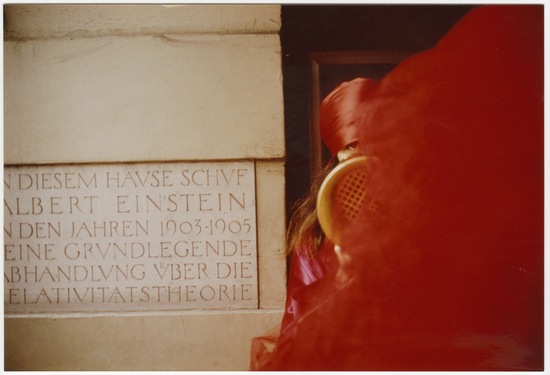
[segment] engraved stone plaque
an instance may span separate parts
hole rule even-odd
[[[254,308],[258,305],[255,175],[253,161],[211,162],[30,166],[4,167],[4,305],[6,313],[79,312]]]

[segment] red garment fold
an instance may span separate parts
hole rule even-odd
[[[543,370],[544,334],[544,228],[543,7],[536,5],[478,7],[472,10],[432,49],[406,59],[384,78],[362,105],[364,111],[359,136],[359,148],[368,156],[376,156],[379,161],[364,185],[370,197],[376,202],[377,211],[365,209],[351,225],[341,245],[353,260],[348,283],[339,284],[331,271],[293,296],[302,306],[306,306],[281,335],[274,351],[262,366],[261,370]]]

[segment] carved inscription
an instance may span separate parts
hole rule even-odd
[[[4,167],[4,305],[6,313],[164,310],[239,308],[256,308],[258,303],[255,192],[254,164],[250,162],[217,162],[209,163],[116,164],[98,165],[13,167]]]

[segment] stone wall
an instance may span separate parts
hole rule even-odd
[[[280,7],[274,5],[4,5],[4,79],[4,248],[5,366],[7,370],[247,370],[251,338],[268,330],[280,322],[285,294],[284,225],[284,132],[280,41]],[[150,297],[155,289],[158,300],[123,293],[123,287],[129,293],[145,287]],[[135,248],[144,244],[153,244],[148,257]],[[176,298],[161,301],[161,290]],[[182,285],[191,295],[181,299]],[[209,244],[199,251],[199,240]],[[91,299],[92,290],[103,292]],[[189,277],[182,277],[187,266]]]

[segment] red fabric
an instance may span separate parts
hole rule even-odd
[[[343,83],[333,90],[322,102],[320,108],[320,130],[324,142],[333,155],[351,143],[358,141],[359,137],[359,130],[364,111],[363,107],[367,102],[368,97],[371,93],[378,85],[378,81],[364,78],[358,78],[351,81]]]
[[[303,293],[309,293],[310,286],[320,280],[328,274],[334,273],[338,266],[337,260],[333,248],[333,244],[326,239],[319,251],[315,256],[310,256],[311,252],[303,251],[300,249],[296,249],[292,252],[287,289],[287,297],[284,314],[281,327],[281,335],[284,335],[285,331],[300,318],[304,311],[308,311],[315,306],[308,306],[308,300],[303,298]]]
[[[478,7],[464,17],[433,49],[409,58],[383,79],[365,104],[358,142],[364,154],[378,157],[379,162],[367,182],[368,192],[378,206],[376,213],[366,209],[351,226],[341,246],[352,256],[351,280],[340,286],[329,274],[301,291],[301,297],[309,307],[281,336],[274,352],[260,369],[267,370],[543,370],[544,173],[543,114],[543,6],[506,6]]]
[[[287,296],[283,318],[280,326],[274,328],[262,336],[252,338],[250,370],[261,370],[271,359],[272,354],[278,343],[280,337],[285,337],[287,330],[295,325],[304,314],[316,307],[317,302],[316,298],[310,299],[311,293],[326,275],[336,272],[338,265],[335,253],[333,251],[333,245],[330,241],[325,240],[318,252],[313,253],[307,249],[295,248],[292,253],[287,288]]]

